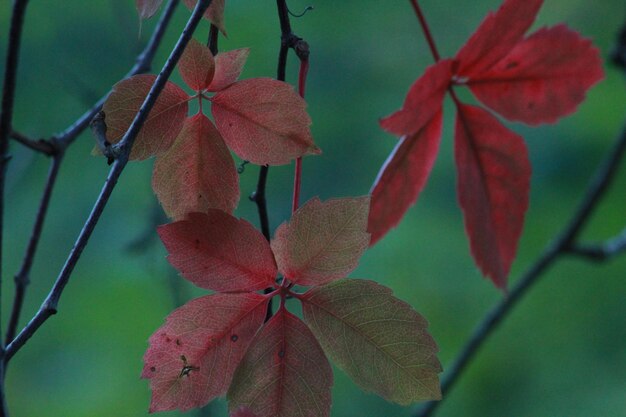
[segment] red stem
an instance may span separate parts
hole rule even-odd
[[[302,167],[302,157],[298,157],[295,164],[294,183],[293,199],[292,208],[292,213],[298,209],[299,205],[301,187]],[[307,56],[306,59],[300,59],[300,65],[298,87],[299,93],[302,98],[305,96],[306,82],[309,66],[309,61]]]
[[[428,24],[423,13],[422,12],[417,0],[410,0],[411,3],[414,9],[423,31],[435,61],[439,61],[440,57],[432,35],[429,28]]]

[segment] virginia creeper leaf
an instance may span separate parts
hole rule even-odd
[[[309,201],[296,211],[289,222],[283,223],[276,231],[271,244],[279,269],[291,282],[306,286],[323,284],[336,279],[343,278],[357,266],[359,259],[367,247],[370,237],[366,230],[370,200],[369,197],[333,199],[323,202],[316,198]]]
[[[414,401],[440,399],[441,395],[438,377],[441,367],[436,355],[438,349],[433,339],[428,333],[426,320],[407,304],[393,296],[391,290],[372,281],[344,279],[310,290],[302,297],[304,318],[328,355],[341,368],[364,390],[372,391],[388,400],[406,405]]]
[[[141,19],[147,19],[153,16],[160,7],[162,3],[162,0],[136,0],[136,7],[138,12]]]
[[[183,54],[178,64],[179,71],[186,84],[195,91],[201,91],[206,89],[213,79],[215,71],[215,64],[213,56],[208,48],[192,38],[187,45]]]
[[[221,90],[227,87],[233,83],[239,78],[249,54],[249,48],[244,48],[220,53],[215,56],[215,73],[211,83],[208,87],[209,91],[213,92]]]
[[[414,134],[420,131],[441,109],[444,96],[450,82],[453,60],[442,60],[428,68],[425,72],[410,88],[404,103],[402,109],[381,120],[380,125],[385,130],[400,136]]]
[[[152,399],[149,412],[179,409],[183,411],[203,406],[214,398],[225,394],[231,382],[235,371],[257,331],[263,323],[267,308],[268,298],[255,293],[243,294],[216,294],[194,299],[170,314],[167,318],[165,324],[150,337],[150,345],[144,356],[144,366],[141,378],[151,379]]]
[[[372,235],[370,245],[374,245],[379,240],[392,228],[398,224],[408,209],[414,204],[425,185],[436,158],[441,137],[442,125],[442,112],[440,111],[417,133],[402,137],[382,167],[371,191],[371,203],[368,221],[368,232]]]
[[[177,220],[184,219],[187,214],[193,212],[205,212],[210,208],[217,208],[232,214],[239,200],[239,180],[233,159],[220,134],[206,116],[199,113],[187,120],[174,144],[167,152],[156,159],[153,172],[152,187],[168,216]]]
[[[333,381],[332,370],[319,344],[307,326],[299,319],[283,308],[278,311],[262,329],[255,338],[237,370],[228,394],[229,406],[231,410],[245,405],[260,417],[328,417],[330,413],[331,395],[331,388]]]
[[[459,104],[455,130],[455,157],[458,173],[458,198],[463,211],[466,231],[468,235],[472,254],[483,273],[492,279],[496,286],[504,289],[511,264],[515,256],[518,241],[522,230],[525,212],[528,206],[531,169],[526,148],[522,137],[504,127],[493,115],[478,107]]]
[[[229,147],[241,158],[260,165],[281,165],[305,154],[317,154],[321,152],[313,142],[309,127],[311,120],[306,111],[306,103],[287,83],[267,78],[256,78],[240,81],[219,92],[211,98],[212,104],[211,108],[217,127]]]
[[[182,89],[168,81],[165,87],[159,96],[147,119],[135,140],[130,156],[131,159],[144,159],[162,153],[170,148],[181,129],[188,113],[188,101],[189,97]],[[107,128],[107,140],[112,143],[119,142],[130,126],[156,78],[156,75],[135,75],[114,85],[113,89],[103,106]]]
[[[510,53],[492,68],[470,80],[468,85],[479,100],[508,119],[521,121],[532,125],[554,122],[559,118],[574,112],[579,104],[584,100],[586,91],[594,84],[603,78],[602,61],[599,51],[586,39],[562,24],[552,28],[541,29],[516,45]]]
[[[521,40],[534,21],[544,0],[505,0],[498,10],[489,14],[466,43],[458,52],[456,56],[458,63],[456,74],[460,77],[472,77],[483,72],[488,69],[509,53],[514,46]]]
[[[277,273],[276,266],[269,244],[262,234],[245,220],[236,218],[218,209],[209,209],[207,213],[190,213],[186,219],[158,227],[158,233],[169,253],[168,260],[183,276],[200,287],[217,291],[254,291],[263,289],[273,285]]]
[[[213,0],[211,4],[207,10],[204,14],[204,18],[208,20],[213,24],[226,36],[226,32],[224,22],[224,16],[225,0]],[[196,6],[197,0],[183,0],[184,4],[191,10]]]

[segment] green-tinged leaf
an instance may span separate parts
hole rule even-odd
[[[226,36],[225,24],[224,23],[224,18],[225,0],[213,0],[211,4],[204,14],[204,18],[208,20],[213,24],[218,27],[221,32]],[[191,10],[196,6],[197,0],[183,0],[184,4]]]
[[[332,377],[332,370],[319,344],[309,329],[301,320],[284,309],[280,309],[256,336],[236,372],[228,392],[229,408],[235,410],[243,406],[260,417],[327,417],[330,413]]]
[[[136,0],[136,7],[138,12],[141,19],[147,19],[153,16],[160,7],[163,0]]]
[[[326,352],[338,366],[344,370],[363,389],[374,392],[386,399],[404,405],[417,401],[441,399],[438,375],[442,369],[436,354],[438,349],[435,342],[428,333],[426,320],[407,304],[393,296],[391,290],[372,281],[345,279],[312,289],[302,297],[304,318]]]
[[[135,140],[131,153],[129,158],[141,160],[161,153],[169,149],[180,131],[187,116],[189,96],[179,87],[171,82],[167,82]],[[112,91],[103,106],[107,128],[107,140],[111,143],[119,142],[130,126],[156,79],[156,75],[137,75],[114,84]]]
[[[317,197],[309,201],[296,211],[290,221],[282,224],[276,231],[272,246],[279,269],[289,280],[300,285],[320,285],[339,278],[344,278],[357,266],[359,258],[368,246],[370,237],[366,230],[367,226],[370,197],[332,199],[322,203]]]
[[[215,71],[215,63],[214,58],[208,47],[199,43],[198,41],[192,38],[187,45],[183,54],[178,64],[178,68],[182,78],[189,87],[196,91],[201,91],[207,88],[213,79]]]

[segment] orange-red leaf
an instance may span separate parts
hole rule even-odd
[[[184,219],[187,214],[193,212],[205,212],[210,208],[217,208],[229,213],[233,212],[239,200],[239,180],[233,159],[220,134],[207,117],[200,113],[187,120],[174,144],[168,152],[156,158],[152,181],[152,187],[168,216],[177,220]]]
[[[149,114],[135,141],[130,155],[130,159],[144,159],[161,153],[169,149],[180,131],[187,116],[189,96],[180,88],[168,81]],[[119,142],[128,129],[146,97],[156,77],[155,75],[135,75],[114,85],[113,89],[103,106],[107,128],[107,140],[112,143]]]
[[[461,104],[458,109],[455,131],[455,156],[458,173],[458,198],[464,214],[465,226],[470,242],[471,252],[481,270],[500,288],[504,288],[511,264],[515,256],[518,241],[522,230],[525,212],[528,206],[531,169],[525,145],[521,137],[503,126],[493,115],[478,107]]]
[[[534,21],[544,0],[505,0],[498,10],[489,14],[468,41],[459,51],[456,56],[458,63],[456,74],[461,77],[467,77],[471,78],[487,70],[510,52],[513,47],[521,40]]]
[[[363,389],[374,392],[387,400],[407,405],[415,401],[441,399],[438,375],[442,369],[436,354],[438,349],[434,341],[427,331],[427,321],[406,303],[393,296],[390,289],[371,281],[347,279],[333,282],[327,285],[310,289],[302,298],[304,318],[328,355],[342,369]]]
[[[280,272],[292,282],[302,285],[321,285],[333,280],[346,277],[357,265],[359,259],[367,247],[370,237],[366,230],[370,197],[351,198],[332,199],[322,203],[317,197],[309,201],[296,211],[289,222],[283,223],[277,230],[271,244]]]
[[[518,44],[508,55],[489,70],[469,80],[468,85],[479,100],[508,119],[521,121],[532,125],[554,122],[561,117],[574,112],[579,104],[584,100],[586,91],[603,77],[602,62],[598,49],[593,46],[591,41],[562,25],[541,29]]]
[[[333,381],[332,370],[318,342],[307,326],[301,320],[284,309],[280,309],[262,329],[254,340],[236,372],[228,394],[229,406],[231,410],[246,406],[260,417],[326,417],[330,416],[331,388]]]
[[[201,91],[207,88],[213,79],[215,71],[215,64],[213,56],[208,48],[192,38],[187,45],[183,54],[178,64],[179,71],[186,84],[195,91]]]
[[[416,133],[402,138],[390,155],[380,171],[371,192],[371,203],[368,221],[368,232],[372,234],[370,245],[374,244],[384,236],[388,231],[399,223],[408,209],[415,203],[427,180],[435,161],[440,143],[442,124],[442,113],[440,110],[423,128]]]
[[[141,19],[147,19],[154,15],[161,5],[163,0],[136,0],[136,7]]]
[[[428,68],[425,72],[410,88],[404,103],[402,109],[381,120],[380,124],[383,129],[400,136],[416,134],[441,110],[444,95],[450,82],[452,74],[452,60],[442,60]]]
[[[224,22],[224,16],[225,0],[213,0],[211,4],[207,10],[204,14],[204,18],[208,20],[213,24],[218,27],[221,32],[226,36],[226,32]],[[197,0],[183,0],[184,4],[191,10],[196,6]]]
[[[214,92],[221,90],[231,85],[239,78],[249,54],[249,49],[247,48],[218,53],[215,57],[215,74],[211,83],[208,87],[208,90]]]
[[[260,232],[245,220],[236,218],[222,211],[210,208],[207,213],[190,213],[186,220],[179,221],[159,227],[158,232],[169,254],[168,260],[184,277],[200,287],[222,292],[233,291],[256,291],[272,286],[276,277],[276,265],[269,244]]]
[[[259,417],[258,415],[252,412],[249,408],[245,407],[241,407],[230,414],[230,417]]]
[[[183,411],[203,406],[214,398],[225,394],[230,384],[237,366],[243,357],[255,334],[264,321],[268,300],[265,296],[254,293],[244,294],[216,294],[194,299],[170,314],[165,324],[150,337],[150,345],[144,356],[144,366],[141,378],[151,379],[152,399],[149,412],[179,409]]]
[[[241,158],[260,165],[281,165],[306,154],[316,154],[320,152],[313,142],[309,127],[311,121],[306,111],[306,103],[287,83],[267,78],[255,78],[237,82],[213,96],[211,109],[218,129],[231,149]]]

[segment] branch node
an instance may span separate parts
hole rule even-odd
[[[93,118],[90,123],[91,129],[96,141],[96,144],[101,153],[107,158],[108,165],[111,165],[115,159],[119,156],[119,150],[117,146],[113,146],[106,138],[107,127],[105,119],[106,117],[104,111],[99,111]]]

